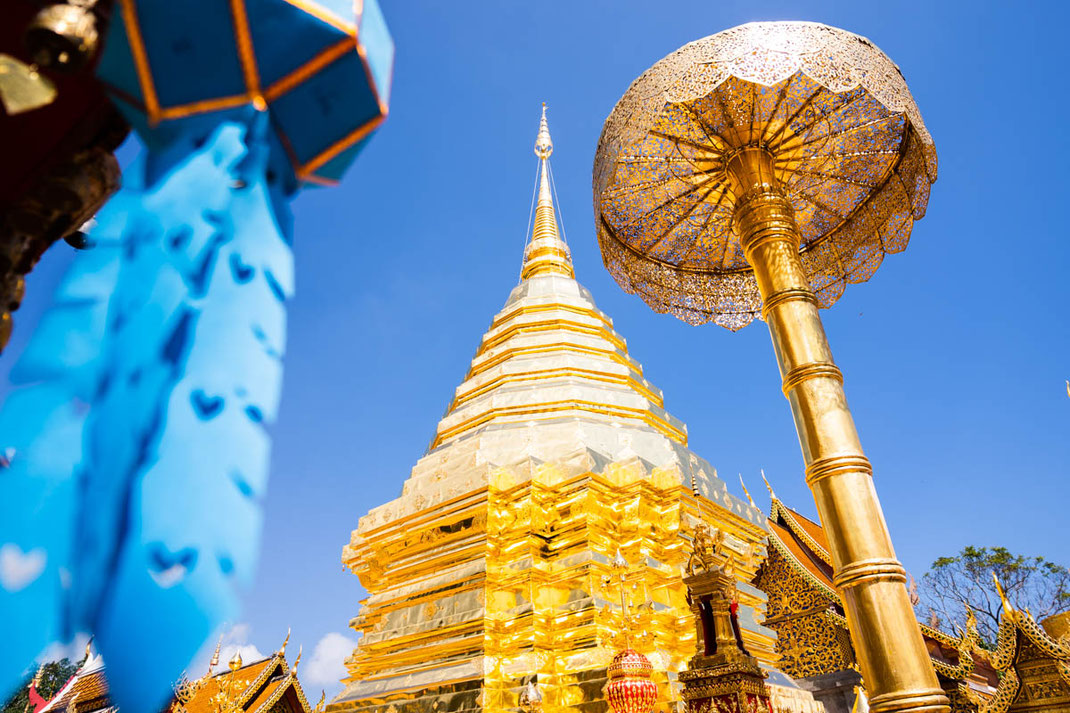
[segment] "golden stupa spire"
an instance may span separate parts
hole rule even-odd
[[[560,237],[550,181],[549,166],[549,158],[553,151],[553,145],[546,117],[546,106],[543,102],[541,119],[534,150],[540,161],[538,196],[535,213],[533,230],[525,252],[521,280],[540,275],[558,274],[573,278],[574,274],[569,249]]]

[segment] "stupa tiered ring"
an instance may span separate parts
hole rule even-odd
[[[761,315],[768,324],[806,462],[806,472],[829,542],[836,576],[873,711],[947,711],[949,702],[937,682],[904,586],[905,572],[897,561],[873,485],[872,468],[863,453],[817,309],[837,301],[847,283],[868,280],[886,253],[904,250],[914,221],[923,217],[936,171],[936,151],[899,69],[869,39],[813,22],[750,23],[689,44],[654,65],[634,82],[605,121],[594,167],[594,201],[599,240],[606,266],[623,288],[642,297],[656,311],[670,313],[694,325],[712,321],[735,331]]]

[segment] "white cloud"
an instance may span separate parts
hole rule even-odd
[[[85,654],[86,645],[89,640],[89,636],[84,633],[77,633],[71,642],[65,644],[60,642],[53,642],[35,658],[37,663],[46,663],[59,660],[66,658],[75,663],[79,662]]]
[[[357,641],[341,633],[333,632],[327,634],[318,641],[307,664],[300,667],[299,675],[303,686],[311,699],[318,699],[318,695],[313,695],[314,688],[322,688],[326,690],[330,699],[341,689],[340,680],[347,675],[343,661],[354,651]]]

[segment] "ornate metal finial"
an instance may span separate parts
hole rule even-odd
[[[533,681],[529,680],[521,691],[518,697],[518,707],[525,713],[535,713],[541,709],[543,700],[541,692],[537,684]]]
[[[764,473],[764,469],[760,469],[761,476],[766,486],[772,500],[777,500],[775,493]]]
[[[221,634],[209,663],[208,670],[205,675],[206,677],[211,675],[213,670],[219,665],[220,659],[220,653],[223,635]]]
[[[281,646],[276,653],[279,656],[284,656],[291,633],[291,629],[292,628],[288,627],[287,633],[285,638]]]
[[[995,572],[992,572],[992,579],[999,595],[1004,609],[1011,612],[1016,610],[1007,598],[1004,590]]]
[[[241,655],[240,650],[237,650],[228,663],[228,667],[232,672],[236,671],[242,667],[243,663]]]
[[[749,503],[753,507],[757,507],[754,502],[742,478],[741,472],[739,475],[739,479],[744,493]]]
[[[544,160],[549,158],[553,151],[553,145],[549,131],[546,115],[546,105],[543,101],[542,108],[542,114],[539,128],[534,148],[534,152],[539,158]]]
[[[313,713],[321,713],[325,710],[326,704],[325,690],[321,689],[321,696],[319,700],[313,710]]]
[[[90,636],[86,643],[84,651],[84,658],[87,662],[91,654],[91,649],[94,636]]]
[[[303,651],[303,645],[299,647],[299,651],[297,656],[293,664],[291,672],[294,677],[296,677],[298,668],[300,663]]]

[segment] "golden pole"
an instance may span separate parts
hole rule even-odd
[[[906,572],[895,556],[872,479],[872,466],[864,454],[844,393],[842,373],[834,363],[818,310],[818,303],[806,277],[800,257],[800,236],[791,205],[775,177],[773,156],[762,147],[741,149],[726,160],[727,178],[736,197],[734,219],[745,256],[754,271],[762,299],[762,314],[769,327],[786,395],[790,403],[806,465],[806,480],[812,491],[829,544],[835,572],[834,581],[844,601],[846,616],[874,713],[949,711],[948,699],[938,684],[905,588]]]

